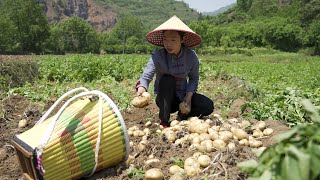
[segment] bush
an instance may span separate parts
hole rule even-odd
[[[37,62],[35,61],[7,61],[1,62],[0,60],[0,89],[4,91],[6,91],[9,89],[13,87],[17,87],[22,86],[27,82],[32,83],[34,80],[38,78],[39,72],[39,66]]]

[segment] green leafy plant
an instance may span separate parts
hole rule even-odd
[[[245,161],[238,164],[239,167],[250,175],[250,179],[262,179],[266,180],[270,179],[288,179],[292,180],[299,179],[319,179],[320,177],[320,122],[319,109],[312,105],[309,100],[303,100],[302,103],[306,111],[309,113],[313,123],[307,123],[298,125],[291,129],[291,130],[277,136],[278,143],[268,148],[259,155],[259,161],[251,160]]]
[[[127,171],[128,177],[131,178],[136,178],[140,179],[144,178],[144,177],[145,171],[144,173],[143,169],[138,167],[139,168],[133,167],[129,167]]]
[[[173,165],[176,165],[182,168],[184,168],[184,161],[183,160],[176,157],[170,157],[170,159],[173,163]]]

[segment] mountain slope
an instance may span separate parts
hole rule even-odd
[[[177,15],[182,20],[187,23],[198,19],[199,13],[188,7],[188,5],[183,2],[179,2],[174,0],[103,0],[40,0],[40,2],[44,4],[46,13],[49,21],[51,23],[59,22],[71,16],[79,16],[86,20],[99,31],[109,31],[123,15],[130,14],[137,16],[141,20],[146,31],[156,27],[174,15]]]

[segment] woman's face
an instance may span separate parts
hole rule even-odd
[[[164,32],[163,40],[164,48],[171,54],[173,54],[177,56],[179,55],[181,49],[181,45],[183,41],[183,40],[180,35],[178,31],[171,31],[169,30]]]

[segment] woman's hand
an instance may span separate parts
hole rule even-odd
[[[147,91],[146,90],[144,87],[140,86],[139,88],[138,86],[138,89],[136,93],[136,97],[137,96],[143,95],[141,94]]]
[[[191,102],[193,94],[193,92],[187,92],[185,98],[184,97],[184,101],[191,109]]]

